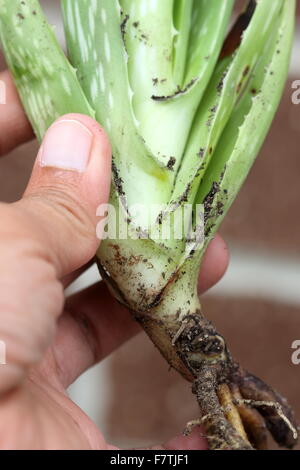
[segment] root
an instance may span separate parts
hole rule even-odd
[[[297,424],[292,410],[285,399],[281,397],[279,393],[272,389],[260,379],[256,377],[239,367],[233,375],[233,383],[238,386],[241,396],[238,400],[239,405],[246,405],[256,409],[263,418],[268,429],[277,443],[282,447],[292,448],[296,445],[298,438]]]
[[[250,406],[254,408],[265,407],[270,407],[274,409],[277,413],[280,418],[284,421],[290,430],[292,434],[294,439],[297,440],[298,438],[298,432],[286,415],[284,414],[283,409],[280,403],[276,402],[261,401],[257,401],[249,399],[237,399],[239,400],[235,400],[236,404],[241,405],[246,405]]]
[[[191,433],[195,427],[201,427],[207,416],[203,416],[205,417],[189,421],[183,431],[183,436],[188,437]],[[206,439],[209,443],[210,440],[213,440],[216,444],[217,442],[221,448],[224,443],[222,439],[217,437],[218,436],[210,436],[206,434],[201,434],[200,432],[199,437]]]
[[[202,371],[201,378],[197,379],[194,384],[193,390],[196,396],[201,411],[202,417],[201,423],[209,440],[209,448],[215,450],[251,450],[252,448],[247,438],[246,439],[240,434],[227,418],[218,399],[216,379],[212,370],[207,369]],[[227,399],[227,406],[229,402]]]
[[[250,407],[245,404],[239,389],[235,384],[231,384],[230,388],[231,390],[233,402],[235,403],[249,439],[255,449],[260,450],[267,450],[268,446],[268,438],[267,427],[265,422],[263,418],[256,409]]]
[[[184,431],[184,435],[189,435],[195,426],[200,426],[201,436],[207,439],[210,450],[242,450],[267,449],[268,433],[269,431],[278,444],[292,449],[298,441],[298,433],[292,410],[288,404],[280,395],[261,380],[247,372],[234,361],[227,347],[225,340],[202,314],[200,310],[196,310],[175,322],[165,325],[152,316],[143,317],[143,321],[135,315],[154,342],[163,353],[170,365],[182,373],[184,377],[193,382],[193,392],[196,397],[200,410],[200,418],[190,421]]]
[[[172,340],[172,345],[174,346],[179,339],[189,323],[190,323],[191,319],[188,317],[187,317],[183,319],[180,327],[175,335]]]
[[[211,449],[254,449],[267,449],[267,430],[269,430],[278,444],[293,448],[298,438],[297,427],[294,423],[293,414],[291,409],[280,396],[262,381],[247,372],[234,362],[227,348],[224,338],[220,336],[211,324],[200,313],[189,315],[183,319],[179,328],[172,337],[172,344],[190,372],[195,377],[193,391],[197,398],[202,418],[188,423],[184,433],[188,433],[196,425],[202,425]]]
[[[189,436],[195,427],[200,426],[204,423],[203,422],[204,416],[203,418],[199,418],[194,420],[189,421],[186,425],[185,429],[183,431],[183,435],[187,437],[188,436]],[[201,434],[201,437],[208,437],[206,436],[202,436]]]
[[[220,403],[223,410],[227,419],[236,430],[243,439],[250,444],[239,412],[234,402],[229,388],[227,384],[223,384],[218,387],[217,393]]]

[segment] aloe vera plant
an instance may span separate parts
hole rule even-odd
[[[294,447],[298,437],[292,411],[283,398],[261,381],[247,372],[233,360],[224,339],[202,314],[196,287],[199,270],[207,245],[214,236],[252,166],[270,126],[279,102],[287,74],[294,27],[295,0],[251,0],[228,34],[234,0],[61,0],[69,57],[66,58],[45,18],[37,0],[0,0],[0,31],[3,48],[24,106],[39,140],[57,116],[71,112],[89,114],[100,122],[109,134],[113,150],[113,175],[110,202],[112,209],[106,222],[117,230],[108,231],[97,255],[100,271],[115,297],[129,309],[170,364],[191,382],[200,407],[199,423],[203,425],[211,449],[265,449],[267,428],[280,445]],[[174,235],[185,207],[192,208],[186,214],[189,230],[180,239]],[[128,236],[121,236],[118,227],[125,223]],[[164,228],[166,220],[173,230],[166,234]],[[132,209],[138,202],[144,210]],[[149,210],[153,216],[149,226]],[[114,215],[119,222],[114,225]]]

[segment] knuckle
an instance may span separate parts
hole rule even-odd
[[[103,350],[102,341],[92,318],[92,316],[87,313],[84,308],[79,308],[73,304],[73,302],[67,299],[65,305],[65,314],[69,316],[75,323],[78,329],[82,342],[90,352],[92,356],[93,363],[98,362],[103,356]]]
[[[94,242],[96,238],[95,221],[94,217],[91,213],[90,209],[83,199],[78,194],[78,188],[75,183],[68,181],[61,181],[53,185],[41,188],[36,192],[30,196],[41,203],[43,207],[46,211],[53,211],[56,218],[58,217],[61,228],[72,232],[72,237],[84,238],[88,242]]]
[[[5,263],[6,269],[0,273],[0,290],[1,294],[0,311],[0,335],[7,345],[7,352],[9,361],[27,367],[37,362],[41,359],[52,339],[56,328],[56,319],[61,313],[64,301],[63,287],[56,278],[53,266],[46,260],[27,253],[16,263],[12,263],[9,257],[10,265]],[[17,269],[17,263],[22,267]],[[31,275],[24,276],[24,272]]]

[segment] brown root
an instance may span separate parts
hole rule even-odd
[[[294,419],[292,410],[284,399],[261,380],[245,371],[233,361],[224,339],[201,314],[197,313],[184,318],[180,327],[173,337],[172,343],[181,359],[194,377],[193,391],[197,398],[201,413],[201,423],[207,437],[210,449],[219,450],[224,449],[243,450],[267,448],[267,431],[268,429],[279,445],[291,448],[297,443],[298,437],[297,426]]]
[[[193,390],[196,396],[202,415],[202,425],[208,438],[209,446],[211,450],[251,450],[252,448],[248,440],[243,437],[228,420],[224,411],[219,401],[217,393],[217,385],[216,378],[211,370],[207,369],[202,371],[201,376],[194,383]]]
[[[173,278],[166,288],[165,296],[160,295],[146,310],[131,312],[171,366],[193,383],[193,390],[200,408],[200,420],[195,420],[187,425],[186,434],[194,426],[200,424],[210,448],[215,450],[228,449],[240,450],[267,449],[267,430],[270,432],[279,445],[291,448],[296,445],[298,438],[297,426],[291,409],[285,400],[261,380],[247,372],[234,361],[224,339],[210,322],[202,315],[196,295],[188,297],[190,291],[189,278],[186,273]],[[176,288],[178,280],[187,282],[185,288],[187,301],[179,309]],[[172,300],[175,305],[174,314],[172,308]]]
[[[245,430],[250,441],[255,449],[260,450],[267,450],[268,446],[268,438],[267,427],[263,418],[258,411],[245,403],[240,392],[238,387],[234,384],[231,384],[230,388],[231,390],[233,402],[235,403],[239,414],[243,423]]]
[[[234,377],[234,381],[238,384],[243,399],[243,403],[257,409],[260,414],[264,419],[268,429],[277,443],[281,446],[292,448],[296,445],[298,438],[297,426],[293,412],[291,408],[283,397],[266,384],[260,379],[245,371],[240,367]]]
[[[217,393],[219,400],[221,406],[224,412],[226,418],[229,422],[243,439],[249,444],[250,444],[248,437],[245,430],[241,416],[238,409],[233,400],[231,392],[227,384],[222,384],[217,388]]]

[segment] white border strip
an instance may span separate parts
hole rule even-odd
[[[209,291],[208,295],[231,297],[257,298],[284,303],[295,306],[300,306],[300,259],[286,257],[277,255],[272,253],[260,252],[259,250],[247,247],[239,247],[230,249],[230,264],[227,272],[223,279],[214,288]]]

